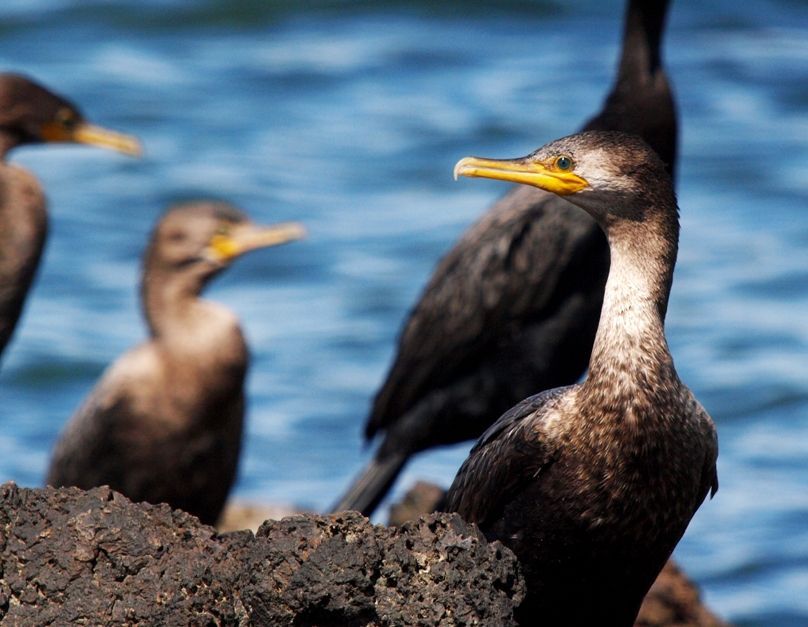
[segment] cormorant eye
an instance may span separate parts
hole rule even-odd
[[[64,129],[71,130],[75,128],[79,121],[74,112],[69,109],[64,108],[57,113],[56,120]]]
[[[167,240],[171,242],[178,242],[182,241],[186,239],[186,233],[181,230],[174,230],[169,232],[166,236]]]
[[[572,169],[574,164],[573,160],[567,156],[560,156],[556,158],[554,165],[557,169],[563,171],[568,171]]]
[[[230,225],[226,224],[220,224],[217,228],[214,235],[225,237],[230,234]]]

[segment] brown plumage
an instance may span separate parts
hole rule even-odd
[[[113,149],[130,154],[139,154],[139,145],[135,139],[88,124],[74,104],[55,94],[26,77],[8,73],[0,73],[0,356],[9,341],[23,309],[25,298],[35,274],[47,234],[47,219],[45,195],[35,177],[24,169],[5,162],[9,151],[21,145],[48,142],[68,142],[89,144]]]
[[[671,179],[653,151],[638,138],[620,133],[587,132],[554,141],[524,159],[502,161],[468,158],[459,162],[455,173],[531,184],[558,194],[587,211],[607,234],[612,261],[587,380],[580,384],[551,390],[524,400],[502,416],[480,439],[462,466],[447,495],[446,508],[479,525],[489,539],[498,539],[515,551],[526,570],[528,597],[519,611],[523,624],[631,626],[644,596],[707,494],[717,489],[717,440],[712,420],[678,377],[664,336],[664,323],[678,243],[678,212]]]
[[[228,309],[199,297],[207,282],[244,252],[301,238],[303,229],[294,223],[262,228],[248,221],[242,213],[226,203],[202,202],[180,205],[167,212],[155,230],[145,256],[141,298],[151,337],[119,358],[108,370],[66,427],[55,448],[47,477],[48,485],[88,488],[106,484],[136,501],[165,502],[196,515],[205,523],[215,524],[236,474],[241,443],[244,413],[244,380],[250,357],[237,319]]]
[[[369,516],[383,498],[410,457],[425,449],[479,437],[497,416],[530,394],[576,381],[586,368],[595,335],[608,267],[608,247],[601,231],[586,213],[568,211],[566,201],[534,187],[516,186],[473,225],[441,260],[402,329],[394,361],[376,397],[364,431],[368,439],[381,434],[381,442],[374,457],[332,509],[356,509]],[[623,44],[617,79],[600,113],[585,124],[585,129],[626,131],[640,135],[657,151],[672,174],[676,159],[677,125],[675,104],[659,54],[668,2],[630,0],[626,15]]]

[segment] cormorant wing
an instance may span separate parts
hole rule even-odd
[[[709,495],[711,499],[719,489],[719,484],[716,465],[718,454],[718,440],[717,431],[714,423],[707,412],[698,400],[692,397],[693,402],[697,405],[697,413],[700,414],[702,428],[707,432],[704,437],[713,441],[712,454],[705,458],[702,474],[702,489],[703,499]]]
[[[526,485],[535,483],[537,475],[553,461],[554,445],[542,438],[541,424],[552,412],[556,401],[573,386],[567,386],[542,392],[526,399],[501,416],[483,435],[473,448],[458,473],[446,496],[446,510],[459,513],[466,520],[484,526],[500,516],[505,505]]]
[[[591,245],[591,237],[604,238],[585,212],[571,208],[566,200],[534,188],[519,186],[512,189],[473,226],[439,263],[415,308],[410,312],[400,337],[395,361],[375,399],[373,409],[366,425],[366,437],[370,438],[409,410],[430,392],[443,387],[473,371],[511,334],[516,334],[530,322],[549,319],[572,298],[578,297],[585,282],[579,276],[593,250],[606,251],[605,238],[600,247]],[[566,341],[561,332],[558,341]]]
[[[61,486],[77,486],[86,489],[102,484],[123,485],[128,478],[121,473],[136,474],[137,468],[129,467],[121,461],[121,457],[131,457],[131,436],[140,429],[141,415],[144,410],[134,391],[149,386],[155,363],[153,353],[144,344],[126,353],[109,367],[96,386],[70,419],[54,448],[46,481],[48,485]]]

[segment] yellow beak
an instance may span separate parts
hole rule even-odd
[[[541,162],[537,162],[524,158],[509,160],[488,159],[475,157],[466,157],[457,162],[454,169],[454,178],[461,176],[487,178],[531,185],[559,195],[569,195],[588,187],[588,182],[581,177],[571,172],[558,170],[552,166]]]
[[[143,153],[141,144],[136,137],[124,134],[87,123],[82,122],[71,128],[67,128],[57,123],[49,123],[42,126],[41,133],[42,138],[48,142],[64,142],[85,144],[114,150],[131,156],[138,157]]]
[[[250,223],[240,224],[234,227],[226,234],[217,234],[212,238],[208,247],[208,254],[215,260],[221,262],[227,262],[246,253],[257,249],[279,245],[306,237],[306,231],[302,224],[295,222],[290,222],[267,226]]]

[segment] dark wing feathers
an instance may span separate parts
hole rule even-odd
[[[701,405],[699,404],[703,417],[702,423],[707,431],[706,439],[712,439],[712,444],[705,459],[702,475],[702,493],[706,497],[708,493],[711,499],[719,489],[719,484],[716,465],[718,454],[718,438],[715,424]]]
[[[377,395],[366,428],[366,436],[370,437],[408,411],[422,398],[473,371],[512,328],[515,333],[531,321],[539,321],[553,311],[567,291],[578,287],[560,285],[571,260],[578,261],[570,250],[577,247],[583,233],[598,231],[591,218],[562,199],[533,188],[522,186],[513,189],[476,223],[440,262],[417,304],[408,317],[399,340],[396,357],[385,382]]]
[[[505,506],[526,486],[533,485],[543,469],[552,462],[554,448],[552,444],[541,437],[540,423],[556,399],[563,395],[570,387],[565,387],[546,391],[526,399],[501,416],[484,434],[472,449],[468,457],[461,467],[446,496],[446,510],[459,513],[466,520],[485,527],[501,515]]]
[[[68,423],[54,450],[47,475],[46,484],[56,486],[77,486],[87,489],[96,485],[116,483],[117,476],[110,476],[119,465],[118,458],[127,452],[121,449],[121,443],[116,436],[128,421],[125,410],[132,405],[121,390],[113,390],[102,384],[85,401]]]
[[[569,390],[573,386],[565,386],[540,392],[523,400],[506,412],[484,432],[469,453],[471,454],[498,438],[505,432],[510,431],[515,425],[534,414],[540,413],[544,406]]]

